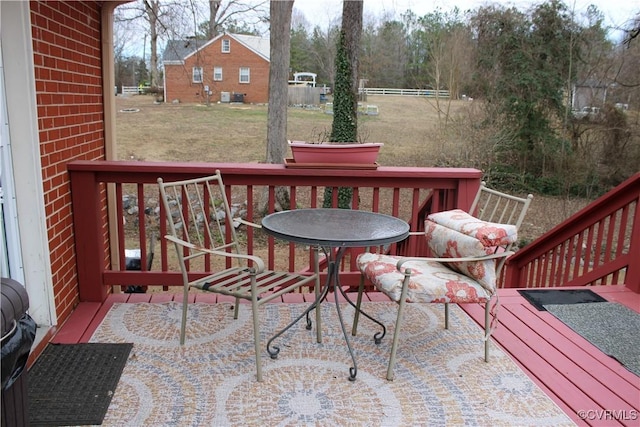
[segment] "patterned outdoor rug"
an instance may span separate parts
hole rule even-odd
[[[442,305],[409,305],[395,371],[395,381],[384,379],[397,308],[394,303],[366,303],[365,310],[386,325],[389,332],[380,345],[375,345],[371,336],[378,331],[367,318],[361,318],[358,334],[351,342],[357,356],[358,374],[355,383],[347,380],[351,363],[333,304],[323,303],[323,344],[315,343],[315,331],[306,330],[302,321],[277,341],[282,351],[274,361],[263,351],[264,382],[256,383],[250,307],[242,303],[239,319],[234,321],[230,304],[191,304],[186,344],[182,349],[178,344],[181,306],[175,303],[157,304],[115,304],[92,338],[93,342],[134,342],[134,347],[103,423],[107,426],[187,426],[346,425],[363,426],[452,425],[573,425],[570,419],[496,346],[492,344],[490,364],[483,362],[482,330],[458,307],[452,306],[450,329],[444,331]],[[261,310],[264,349],[267,339],[291,320],[307,306],[299,304],[267,304]],[[350,321],[354,310],[345,305],[343,312]]]

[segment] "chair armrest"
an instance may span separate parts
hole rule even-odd
[[[252,222],[251,222],[239,217],[237,217],[232,219],[234,220],[232,221],[237,222],[243,224],[247,226],[251,226],[252,227],[261,229],[263,225]]]
[[[408,236],[424,236],[424,231],[414,231],[408,233]],[[365,252],[370,252],[372,247],[377,247],[375,246],[366,246],[365,248],[364,246]]]
[[[214,255],[230,258],[249,260],[253,262],[256,273],[262,273],[265,269],[264,261],[260,258],[256,256],[244,254],[214,250],[198,246],[178,238],[171,235],[164,235],[165,239],[181,246],[196,250]]]
[[[484,256],[474,257],[460,257],[456,258],[436,257],[404,257],[400,258],[396,264],[397,270],[404,273],[402,269],[403,264],[409,261],[419,261],[447,263],[456,262],[470,262],[485,261],[494,259],[505,258],[515,253],[512,251],[505,251],[503,252]]]

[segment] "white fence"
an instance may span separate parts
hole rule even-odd
[[[122,92],[120,92],[124,95],[136,95],[140,93],[141,93],[139,87],[137,86],[122,86]]]
[[[366,95],[385,95],[408,96],[419,96],[434,97],[447,98],[451,95],[448,90],[417,89],[408,89],[386,88],[359,88],[360,93],[364,93]]]

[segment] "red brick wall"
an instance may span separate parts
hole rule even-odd
[[[79,159],[88,160],[105,159],[104,120],[102,89],[100,3],[86,1],[31,1],[31,14],[39,132],[43,183],[56,311],[60,322],[65,320],[78,302],[78,290],[69,178],[65,167],[69,161]]]
[[[165,65],[165,74],[166,102],[177,100],[188,103],[203,103],[207,101],[203,89],[206,84],[213,93],[210,97],[211,103],[220,101],[220,92],[240,93],[244,94],[244,102],[251,103],[264,103],[268,101],[269,62],[264,59],[232,38],[230,53],[221,53],[221,37],[197,53],[186,60],[184,65]],[[195,65],[203,68],[203,84],[192,83],[192,70]],[[239,83],[239,67],[250,67],[250,84]],[[223,81],[213,81],[213,71],[216,66],[223,67]]]

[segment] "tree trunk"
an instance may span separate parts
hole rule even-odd
[[[345,36],[344,41],[348,60],[351,66],[351,91],[355,94],[354,99],[353,111],[357,113],[357,98],[359,82],[359,55],[360,45],[363,23],[363,0],[343,0],[342,29]]]
[[[219,9],[221,5],[221,0],[209,0],[209,12],[208,35],[208,39],[212,39],[217,36],[217,24],[216,17]]]
[[[160,8],[159,0],[152,0],[150,1],[145,1],[145,11],[147,15],[149,23],[150,33],[150,85],[153,89],[158,86],[158,75],[157,58],[158,60],[157,47],[158,33],[157,28],[158,24],[158,19]]]
[[[336,55],[336,73],[331,141],[336,142],[352,142],[357,141],[357,113],[358,91],[358,54],[362,30],[363,14],[363,0],[343,0],[342,25]]]
[[[270,57],[268,113],[266,159],[267,163],[278,164],[283,164],[287,149],[287,120],[289,67],[290,59],[290,41],[291,19],[294,0],[270,0]],[[281,209],[290,209],[290,202],[288,190],[284,187],[278,187],[275,192],[277,203]],[[266,196],[261,210],[266,212]]]
[[[336,67],[336,75],[331,142],[354,142],[358,140],[357,123],[358,83],[359,79],[358,70],[358,57],[363,21],[363,0],[343,0],[342,26],[337,48]],[[353,189],[349,187],[339,187],[338,194],[338,208],[351,208]],[[326,187],[324,193],[323,207],[332,207],[332,188]]]
[[[291,18],[294,0],[271,0],[270,7],[271,30],[270,35],[270,59],[267,142],[266,157],[267,163],[283,163],[287,148],[287,119],[289,62],[290,58],[290,38]]]

